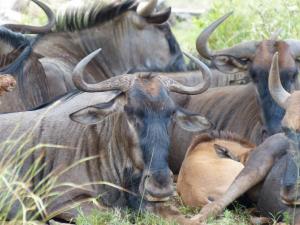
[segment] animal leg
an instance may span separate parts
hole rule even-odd
[[[156,214],[167,220],[172,221],[174,221],[181,225],[199,225],[203,224],[198,221],[190,220],[192,219],[188,218],[179,211],[176,207],[172,206],[168,206],[163,204],[157,203],[156,203],[149,206],[147,206],[147,210]]]
[[[215,201],[204,206],[198,215],[194,216],[191,220],[200,221],[204,221],[211,217],[215,217],[219,214],[231,203],[239,197],[264,179],[272,167],[275,161],[285,154],[289,146],[288,142],[284,134],[279,133],[272,136],[267,139],[260,145],[253,150],[244,168],[236,178],[225,193],[225,194]]]

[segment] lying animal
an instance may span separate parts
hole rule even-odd
[[[256,149],[250,156],[244,168],[221,198],[203,207],[199,215],[192,219],[202,221],[206,219],[217,215],[224,210],[225,207],[244,193],[252,191],[255,185],[261,183],[261,187],[258,193],[258,197],[256,200],[258,209],[266,215],[279,215],[287,211],[292,219],[291,224],[300,224],[300,209],[296,206],[299,206],[300,193],[299,178],[299,165],[300,121],[300,115],[299,111],[300,99],[300,91],[295,91],[291,94],[285,90],[281,83],[280,78],[278,60],[278,53],[276,53],[273,58],[269,76],[269,89],[273,99],[281,107],[286,111],[281,123],[284,134],[280,133],[272,136],[267,139],[260,145]]]
[[[4,114],[0,115],[1,124],[0,143],[7,139],[7,134],[11,134],[10,140],[18,139],[25,133],[31,136],[23,148],[28,149],[40,143],[49,143],[68,147],[68,149],[52,149],[46,146],[32,154],[25,163],[20,173],[20,177],[28,171],[28,167],[43,154],[46,164],[42,169],[39,176],[32,182],[32,188],[36,187],[39,181],[53,172],[59,170],[65,171],[56,180],[55,192],[63,193],[58,197],[47,201],[47,213],[63,220],[70,220],[78,216],[78,210],[71,207],[76,201],[84,215],[96,210],[104,210],[110,207],[127,207],[135,209],[142,209],[162,213],[160,202],[166,201],[174,193],[172,174],[169,169],[168,162],[170,137],[168,131],[171,124],[175,121],[183,128],[190,131],[199,131],[208,129],[212,126],[205,118],[197,114],[189,113],[177,106],[170,96],[170,92],[175,92],[183,94],[199,94],[209,88],[210,72],[205,65],[192,56],[197,62],[206,79],[202,82],[193,86],[186,86],[165,75],[146,73],[139,73],[117,76],[98,83],[86,83],[83,76],[83,72],[87,65],[97,54],[99,49],[84,58],[75,68],[73,74],[73,82],[82,92],[59,100],[55,105],[33,111]],[[122,190],[108,185],[100,184],[106,182],[121,187]],[[18,150],[19,143],[13,146],[12,152]],[[87,157],[93,159],[76,164]],[[66,184],[75,184],[76,188],[70,188]],[[5,151],[1,149],[0,158]],[[10,219],[15,215],[11,212]],[[96,198],[98,201],[89,201]],[[15,129],[17,124],[19,129]],[[186,221],[181,223],[186,225]]]
[[[189,147],[179,173],[177,184],[177,190],[184,204],[194,207],[201,207],[222,196],[242,169],[244,168],[244,164],[247,159],[250,152],[254,147],[254,145],[242,139],[237,135],[229,132],[221,131],[222,132],[214,131],[213,132],[201,134],[195,137],[192,143]]]

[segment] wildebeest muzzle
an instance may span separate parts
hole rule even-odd
[[[174,195],[173,175],[171,171],[168,168],[167,170],[163,170],[151,172],[147,171],[144,172],[142,178],[139,188],[140,196],[141,194],[142,198],[148,201],[153,202],[161,202],[169,200],[170,197]]]

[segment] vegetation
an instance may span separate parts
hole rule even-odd
[[[81,213],[79,217],[77,218],[76,223],[78,225],[98,225],[102,224],[109,225],[129,225],[133,224],[140,225],[148,225],[152,224],[159,225],[176,225],[176,223],[174,222],[169,222],[165,220],[164,220],[158,216],[151,213],[145,212],[147,213],[142,213],[138,215],[134,213],[129,210],[124,210],[117,209],[113,210],[104,212],[100,212],[94,211],[91,215],[87,216]]]
[[[23,166],[33,153],[40,150],[45,147],[57,147],[55,146],[41,144],[29,149],[24,150],[25,146],[31,139],[30,131],[17,140],[13,140],[9,138],[3,143],[1,143],[0,179],[0,221],[4,221],[13,216],[12,224],[38,224],[34,221],[40,218],[45,219],[46,215],[44,200],[53,195],[53,186],[56,178],[50,174],[36,184],[35,188],[32,186],[34,179],[43,169],[45,165],[43,162],[43,155],[41,154],[29,167],[28,171],[22,171]],[[15,215],[11,215],[10,212],[14,208]]]
[[[258,1],[254,0],[242,1],[244,0],[230,0],[226,1],[220,0],[214,0],[210,9],[199,17],[177,23],[174,27],[173,31],[183,50],[195,52],[195,41],[200,32],[212,22],[226,13],[233,11],[233,15],[224,22],[214,33],[210,39],[210,47],[217,49],[231,46],[237,43],[248,40],[261,40],[270,37],[270,34],[279,29],[282,30],[279,37],[283,39],[300,38],[300,1],[296,0],[271,0],[273,1],[265,0]]]

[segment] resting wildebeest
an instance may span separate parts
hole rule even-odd
[[[204,133],[194,137],[192,142],[188,149],[180,170],[177,181],[177,191],[184,204],[193,207],[202,207],[212,201],[222,196],[242,169],[243,169],[249,154],[254,147],[254,145],[243,139],[242,139],[236,134],[230,132],[218,131],[214,131],[209,133]]]
[[[300,96],[300,91],[295,91],[291,94],[286,91],[281,83],[278,61],[278,54],[276,53],[273,58],[272,64],[269,77],[269,89],[272,96],[276,103],[286,111],[281,123],[284,133],[276,134],[268,138],[259,146],[254,150],[244,168],[222,197],[204,207],[195,219],[205,219],[211,216],[215,216],[219,213],[229,204],[247,191],[249,192],[257,183],[262,182],[260,190],[256,190],[257,194],[256,200],[258,209],[267,216],[274,215],[279,215],[279,213],[288,212],[290,216],[292,224],[300,224],[300,211],[298,207],[299,203],[299,166],[300,162],[299,153],[299,144],[300,116],[299,112]]]
[[[49,94],[49,86],[47,85],[46,76],[43,68],[39,60],[39,56],[32,51],[33,46],[39,37],[35,36],[26,36],[23,34],[12,31],[13,30],[28,33],[40,34],[48,32],[54,24],[55,20],[55,17],[52,11],[44,4],[38,1],[34,1],[37,5],[41,7],[48,17],[48,23],[44,26],[39,27],[24,25],[19,25],[7,24],[0,27],[0,74],[11,74],[17,81],[17,86],[13,92],[7,94],[4,98],[0,97],[1,103],[0,112],[9,112],[29,110],[38,105],[40,105],[51,100],[51,96]]]
[[[166,21],[171,13],[170,8],[164,11],[153,13],[156,4],[156,0],[152,0],[147,3],[143,2],[139,5],[137,1],[130,0],[123,2],[117,2],[106,5],[102,2],[79,8],[67,10],[58,16],[56,29],[40,38],[35,45],[32,53],[33,57],[37,56],[39,60],[36,65],[40,67],[41,61],[43,71],[28,77],[34,80],[39,80],[42,84],[27,85],[22,82],[17,82],[24,86],[26,90],[35,90],[34,96],[28,96],[28,101],[25,109],[29,110],[49,101],[48,98],[52,99],[65,94],[75,89],[74,85],[71,78],[71,73],[76,64],[83,57],[89,52],[102,46],[107,57],[98,55],[95,60],[87,69],[87,80],[91,82],[101,81],[110,77],[128,72],[143,71],[180,71],[185,70],[185,65],[182,53]],[[24,110],[21,103],[11,104],[15,108],[9,108],[4,112],[20,111]],[[27,96],[26,91],[24,95],[20,97],[19,101],[25,101]],[[16,26],[10,25],[8,27],[12,28]]]
[[[77,88],[84,92],[59,100],[56,105],[34,111],[14,113],[0,115],[1,127],[4,132],[0,137],[3,142],[10,133],[10,139],[18,138],[28,131],[31,138],[23,149],[27,149],[40,143],[49,143],[68,147],[68,149],[55,149],[46,147],[34,153],[25,164],[23,170],[23,174],[34,159],[44,153],[44,160],[47,164],[40,173],[41,177],[35,178],[36,182],[56,170],[64,170],[75,163],[87,157],[97,157],[72,167],[57,178],[58,191],[64,194],[51,202],[47,209],[50,214],[54,211],[58,211],[66,206],[78,201],[83,202],[79,206],[83,212],[87,213],[96,208],[96,204],[86,201],[91,198],[99,197],[102,206],[130,207],[134,209],[143,208],[155,211],[156,206],[161,206],[153,202],[162,202],[174,194],[172,174],[168,166],[169,145],[170,141],[168,128],[173,119],[185,129],[191,131],[198,131],[210,128],[210,122],[198,114],[189,113],[176,105],[170,96],[170,92],[185,94],[199,94],[208,89],[210,78],[210,70],[198,60],[197,62],[205,78],[203,82],[191,87],[183,85],[175,80],[164,75],[154,74],[148,72],[117,76],[101,82],[92,84],[84,82],[82,73],[87,64],[99,51],[99,49],[83,59],[74,69],[73,81]],[[61,212],[56,217],[67,220],[75,217],[78,211],[73,209],[67,212]],[[111,186],[101,185],[101,181],[108,182],[126,189],[132,194],[127,193]],[[70,190],[63,183],[75,183],[77,188]],[[17,123],[19,129],[14,129]],[[84,188],[79,188],[85,184]]]
[[[272,57],[277,50],[280,56],[279,60],[281,80],[285,89],[291,91],[297,83],[298,63],[297,59],[300,55],[300,42],[295,40],[290,40],[280,41],[275,39],[260,41],[262,42],[252,41],[244,42],[227,49],[216,51],[212,51],[208,49],[207,44],[208,39],[211,34],[230,14],[227,14],[213,23],[200,34],[197,40],[197,49],[200,55],[209,59],[216,65],[219,70],[226,72],[234,72],[243,71],[247,72],[250,77],[252,82],[246,85],[212,88],[200,96],[190,96],[189,100],[185,105],[189,110],[203,114],[214,124],[216,130],[227,130],[237,133],[243,138],[257,145],[261,143],[265,137],[281,131],[280,123],[284,115],[284,111],[272,98],[268,89],[268,73],[271,65]],[[187,147],[191,141],[192,135],[174,126],[171,143],[172,154],[170,160],[170,165],[173,172],[177,174],[185,154]]]
[[[133,0],[128,0],[121,2],[116,2],[106,5],[102,2],[97,2],[77,8],[69,7],[58,14],[55,30],[41,38],[35,47],[35,51],[46,58],[40,60],[45,68],[46,73],[54,82],[59,84],[64,79],[71,79],[70,75],[74,67],[78,62],[82,58],[90,52],[100,47],[104,50],[105,56],[101,55],[96,56],[94,63],[86,68],[91,80],[100,81],[121,74],[132,72],[158,71],[160,72],[181,71],[185,70],[185,65],[182,53],[176,40],[173,35],[167,22],[171,12],[171,8],[157,12],[154,12],[157,0],[150,0],[147,2],[140,2]]]

